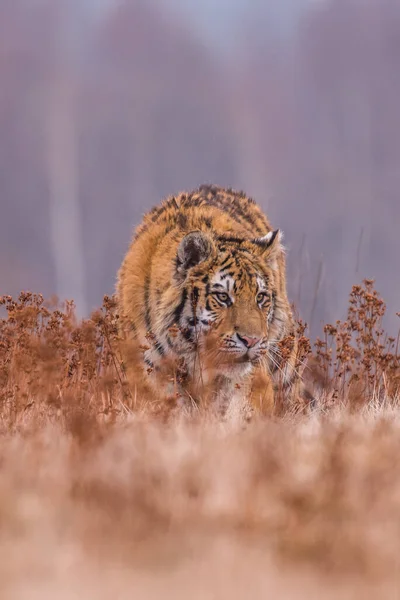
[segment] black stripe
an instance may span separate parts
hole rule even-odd
[[[271,305],[270,314],[268,317],[268,321],[272,323],[273,322],[275,318],[276,302],[276,292],[274,291],[272,291],[271,298]]]
[[[197,303],[199,298],[199,291],[198,287],[194,286],[192,290],[192,301],[193,303]]]
[[[144,223],[142,223],[138,229],[136,231],[134,237],[134,241],[135,241],[144,233],[148,230],[148,225]]]
[[[232,271],[229,272],[221,276],[221,280],[223,280],[227,278],[228,277],[229,277],[233,278],[235,273]],[[240,273],[239,276],[240,278]]]
[[[220,267],[223,267],[230,259],[231,258],[229,254],[222,262],[220,265]]]
[[[185,213],[179,212],[176,218],[176,223],[181,229],[185,229],[187,227],[188,221],[188,217]]]
[[[158,352],[161,356],[165,354],[164,348],[159,341],[153,341],[154,335],[152,331],[151,324],[151,319],[149,302],[150,284],[150,275],[148,274],[145,279],[144,288],[144,300],[145,314],[144,314],[147,331],[152,341],[153,345]]]
[[[262,233],[264,231],[265,223],[263,223],[263,227],[260,227],[259,222],[260,216],[254,213],[254,211],[250,209],[249,204],[251,203],[246,202],[247,198],[245,194],[242,192],[238,194],[232,191],[233,197],[229,199],[228,209],[232,205],[237,212],[247,223],[252,225],[256,228]],[[228,199],[223,196],[221,197],[228,201]],[[242,202],[238,199],[240,198]],[[219,195],[216,197],[220,197]]]
[[[221,200],[228,213],[234,218],[237,216],[241,223],[244,221],[248,224],[256,228],[262,232],[263,230],[259,228],[257,222],[255,221],[254,214],[249,211],[245,211],[242,206],[242,205],[237,196],[234,196],[229,199],[229,205],[226,201],[228,200],[225,196],[218,194],[216,198]]]
[[[146,327],[150,332],[151,330],[151,324],[150,309],[149,304],[150,282],[150,276],[148,273],[145,278],[144,287],[144,301],[145,315],[144,313]]]
[[[154,346],[160,355],[163,356],[165,353],[165,351],[163,347],[160,342],[156,340],[154,343]]]
[[[159,205],[161,206],[157,206],[153,208],[149,214],[153,223],[154,223],[163,212],[165,212],[166,206],[163,204]]]
[[[213,290],[217,288],[222,290],[225,291],[226,291],[226,287],[223,285],[219,283],[214,283],[213,286]]]
[[[169,202],[169,206],[175,209],[179,209],[179,207],[175,197],[172,197]]]
[[[183,337],[188,341],[192,342],[193,340],[193,332],[191,329],[187,328],[188,329],[183,329],[182,332]]]
[[[186,303],[188,294],[186,288],[184,288],[182,293],[181,300],[179,304],[175,309],[173,313],[173,316],[169,326],[170,327],[176,323],[179,323],[180,321],[181,316]]]
[[[218,198],[214,198],[207,200],[207,205],[212,206],[218,209],[222,212],[224,212],[228,214],[234,221],[240,225],[243,225],[243,220],[233,211],[230,208],[219,201]]]
[[[230,264],[227,264],[223,267],[219,269],[219,272],[222,273],[226,271],[227,270],[232,267],[233,263],[233,261],[232,261],[230,262],[228,263]],[[231,258],[230,256],[229,258]]]
[[[236,236],[219,236],[218,241],[223,242],[234,243],[239,245],[243,243],[245,241],[244,238],[240,238]]]

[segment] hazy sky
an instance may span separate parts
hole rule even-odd
[[[210,43],[225,49],[235,43],[235,36],[240,35],[240,26],[242,22],[251,23],[252,18],[257,19],[258,26],[260,18],[273,24],[275,29],[284,32],[291,29],[296,22],[299,15],[306,5],[319,0],[152,0],[173,11],[175,11],[190,21],[192,26],[205,36]]]
[[[191,19],[196,20],[201,27],[209,28],[229,26],[234,22],[246,16],[251,16],[252,13],[258,13],[262,12],[266,16],[283,24],[293,21],[305,5],[310,3],[311,0],[268,0],[270,1],[260,0],[164,0],[164,5],[177,10],[186,15]]]
[[[240,36],[240,27],[243,22],[251,24],[252,18],[256,20],[257,26],[262,26],[262,21],[272,24],[275,31],[284,33],[291,30],[305,6],[311,3],[321,3],[328,0],[146,0],[150,3],[153,3],[189,22],[192,29],[197,32],[206,41],[207,45],[226,50],[236,43],[237,36]],[[87,4],[92,6],[98,12],[123,0],[86,0]]]

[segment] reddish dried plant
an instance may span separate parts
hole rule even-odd
[[[23,291],[16,300],[8,296],[1,297],[0,302],[4,315],[0,322],[0,421],[5,428],[16,426],[21,418],[33,411],[40,419],[67,418],[72,414],[103,415],[106,420],[113,421],[119,416],[147,409],[154,414],[169,412],[173,405],[162,408],[156,399],[143,398],[140,374],[129,380],[121,351],[123,342],[118,331],[119,315],[114,297],[105,296],[102,307],[80,323],[76,320],[73,301],[60,305],[57,301],[45,302],[41,295]],[[320,398],[324,407],[348,402],[352,408],[362,407],[370,403],[396,399],[400,390],[400,360],[399,335],[392,337],[383,331],[382,322],[386,307],[370,280],[365,280],[362,285],[354,285],[350,295],[347,320],[324,326],[324,338],[316,340],[314,353],[306,333],[306,326],[301,320],[297,321],[297,354],[295,368],[305,379],[309,395]],[[294,338],[290,336],[281,341],[279,351],[283,367],[293,348]],[[177,365],[176,381],[184,376],[184,365]],[[281,414],[295,407],[282,405],[276,414]]]
[[[386,334],[382,326],[382,320],[385,314],[386,305],[375,289],[373,280],[365,279],[361,285],[354,285],[350,294],[347,320],[325,325],[323,339],[317,339],[315,346],[315,363],[318,367],[324,388],[331,394],[331,400],[348,401],[354,406],[358,404],[366,404],[372,399],[382,402],[388,399],[397,399],[400,389],[400,369],[399,334],[395,337]]]
[[[0,297],[0,303],[6,315],[0,321],[0,414],[4,426],[13,427],[24,414],[35,407],[35,413],[47,419],[59,416],[66,416],[74,412],[104,414],[110,417],[126,410],[125,402],[130,396],[118,351],[117,315],[114,298],[105,297],[102,307],[89,318],[77,323],[73,302],[67,302],[60,306],[57,302],[46,303],[41,295],[23,291],[16,300],[8,296]]]

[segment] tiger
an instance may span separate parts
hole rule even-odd
[[[201,185],[198,189],[168,197],[146,214],[134,233],[131,243],[117,274],[116,295],[122,331],[129,347],[141,350],[131,353],[131,372],[142,374],[147,388],[160,401],[175,399],[198,403],[207,396],[207,403],[227,412],[230,403],[245,403],[259,414],[273,414],[278,389],[282,391],[285,403],[302,391],[302,380],[298,362],[298,338],[292,309],[287,296],[285,255],[281,230],[272,228],[267,218],[255,201],[243,192],[214,185]]]

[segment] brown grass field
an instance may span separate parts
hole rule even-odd
[[[184,599],[305,598],[389,598],[400,598],[400,337],[390,337],[381,329],[385,306],[369,280],[351,290],[347,321],[325,326],[310,355],[305,377],[316,399],[315,406],[277,406],[275,416],[243,423],[223,421],[201,408],[179,414],[151,399],[143,400],[127,382],[119,350],[115,301],[106,297],[102,308],[80,324],[75,320],[73,303],[58,306],[28,292],[16,299],[1,297],[0,344],[0,599],[52,599],[165,598]]]

